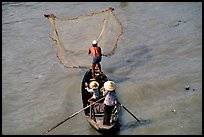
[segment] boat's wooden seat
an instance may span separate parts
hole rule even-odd
[[[104,116],[104,113],[97,113],[96,112],[95,117],[100,117]]]

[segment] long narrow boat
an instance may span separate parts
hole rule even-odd
[[[85,115],[88,122],[93,128],[100,132],[113,131],[118,127],[119,114],[118,113],[120,110],[120,105],[116,105],[112,113],[111,120],[111,125],[103,125],[104,112],[103,111],[104,104],[103,103],[104,99],[102,99],[102,100],[98,102],[90,107],[84,110]],[[84,108],[91,104],[88,101],[88,99],[91,98],[92,94],[85,89],[85,83],[89,84],[91,81],[92,74],[91,69],[86,72],[82,81],[81,89],[83,108]],[[96,69],[96,74],[95,78],[96,80],[99,84],[99,89],[101,89],[102,88],[105,82],[109,80],[107,76],[104,73],[100,74]],[[101,98],[103,97],[102,92],[101,90],[100,90],[100,94]]]

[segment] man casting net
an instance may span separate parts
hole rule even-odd
[[[97,40],[99,45],[102,49],[104,55],[109,56],[113,55],[118,43],[119,38],[122,33],[122,27],[118,19],[114,13],[113,8],[109,8],[99,12],[95,12],[83,15],[73,18],[63,18],[56,16],[53,14],[44,14],[44,16],[48,18],[52,28],[52,39],[55,41],[57,49],[57,56],[62,64],[66,67],[90,68],[92,57],[87,54],[88,53],[87,48],[91,45],[93,40]]]

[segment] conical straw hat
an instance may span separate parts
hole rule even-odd
[[[106,81],[104,84],[105,91],[106,90],[111,91],[115,90],[116,86],[116,84],[112,81]]]
[[[89,87],[93,89],[97,89],[99,87],[99,83],[96,81],[92,81],[89,85]]]

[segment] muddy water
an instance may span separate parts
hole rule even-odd
[[[202,134],[202,3],[196,2],[186,3],[155,3],[129,3],[123,2],[93,3],[77,2],[59,3],[29,2],[25,3],[16,2],[14,3],[2,3],[2,134],[25,135],[41,134],[47,130],[65,119],[70,115],[78,111],[82,108],[81,99],[80,84],[86,69],[66,68],[61,64],[56,56],[56,49],[54,43],[51,38],[51,29],[48,20],[43,16],[46,11],[50,11],[56,15],[74,17],[83,13],[87,13],[100,10],[111,6],[115,8],[115,12],[123,26],[123,33],[119,42],[118,47],[114,55],[108,58],[103,58],[102,63],[102,67],[107,76],[116,82],[118,86],[117,90],[119,101],[143,122],[139,124],[135,119],[124,110],[122,110],[120,119],[121,127],[117,134],[122,135],[154,135],[165,134],[192,135]],[[49,134],[72,135],[99,135],[85,120],[82,112],[50,132]],[[191,86],[189,90],[184,90],[187,85]]]

